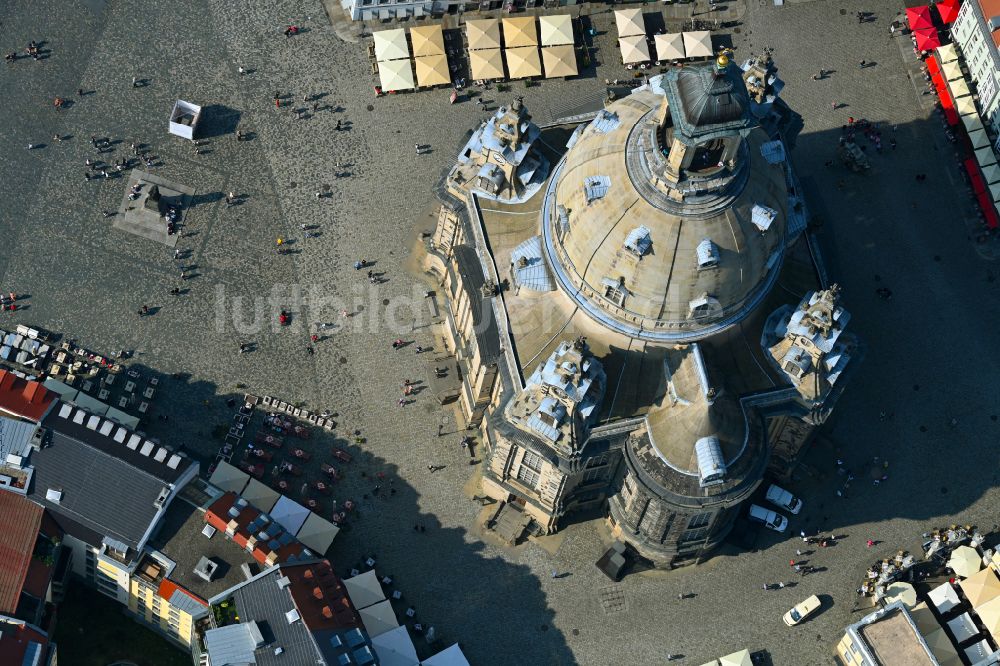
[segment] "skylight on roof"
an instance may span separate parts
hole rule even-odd
[[[776,218],[777,211],[765,206],[759,204],[755,204],[752,209],[752,214],[751,221],[760,231],[764,232],[768,230]]]
[[[585,179],[584,188],[587,201],[588,204],[605,196],[611,184],[610,176],[593,176]]]
[[[626,238],[624,244],[625,249],[638,257],[642,257],[649,249],[652,243],[649,229],[644,226],[639,226],[631,231]]]

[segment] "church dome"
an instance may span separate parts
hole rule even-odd
[[[769,140],[763,130],[744,126],[746,108],[737,93],[727,105],[706,92],[713,85],[714,62],[708,69],[674,77],[653,77],[649,86],[613,103],[573,136],[569,149],[547,186],[542,214],[543,244],[558,285],[583,311],[604,326],[635,338],[670,343],[693,342],[721,331],[749,315],[775,283],[784,250],[787,191],[782,165],[769,164],[761,155],[761,146]],[[723,139],[709,138],[696,146],[684,177],[679,183],[666,183],[663,176],[675,127],[669,117],[680,113],[699,122],[730,124]],[[693,99],[694,109],[665,109],[668,86],[677,86],[680,96]],[[721,155],[729,149],[737,156],[725,165]]]

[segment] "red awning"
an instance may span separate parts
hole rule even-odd
[[[923,6],[907,8],[906,13],[908,24],[912,30],[917,30],[929,28],[934,28],[929,6]]]
[[[930,28],[928,29],[915,29],[912,34],[916,42],[917,49],[921,51],[925,51],[934,49],[941,45],[941,42],[936,29]]]
[[[935,6],[943,24],[949,24],[954,22],[957,17],[960,8],[959,5],[959,0],[940,0]]]
[[[1000,215],[998,215],[995,205],[983,181],[979,166],[975,159],[968,158],[963,161],[963,165],[969,176],[977,201],[986,221],[987,226],[992,229],[997,228],[1000,224]]]
[[[932,81],[937,91],[940,104],[948,125],[953,126],[957,125],[959,121],[959,117],[955,109],[954,104],[946,83],[940,74],[937,64],[934,58],[927,58],[924,62],[928,64],[928,69],[931,74]]]

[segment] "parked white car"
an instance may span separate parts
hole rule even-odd
[[[820,608],[821,602],[817,595],[812,595],[788,611],[783,617],[785,624],[789,626],[793,626],[798,624]]]
[[[778,532],[784,532],[787,527],[788,521],[786,517],[771,510],[752,503],[749,509],[749,519],[762,523],[767,527]]]
[[[765,497],[768,502],[796,516],[801,510],[803,502],[788,491],[775,484],[771,484],[767,491]]]

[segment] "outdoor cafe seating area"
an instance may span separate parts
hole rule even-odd
[[[373,73],[379,76],[378,94],[444,86],[463,87],[466,68],[473,81],[499,81],[512,79],[561,78],[578,75],[573,19],[569,14],[551,16],[475,19],[465,22],[465,44],[455,31],[443,31],[442,25],[424,25],[407,29],[399,28],[375,32],[369,50]]]
[[[660,32],[653,35],[648,34],[641,8],[615,10],[616,25],[619,37],[618,41],[622,62],[628,70],[644,70],[653,65],[659,66],[669,63],[678,64],[684,60],[712,57],[716,54],[712,44],[710,31],[692,31],[677,33]]]

